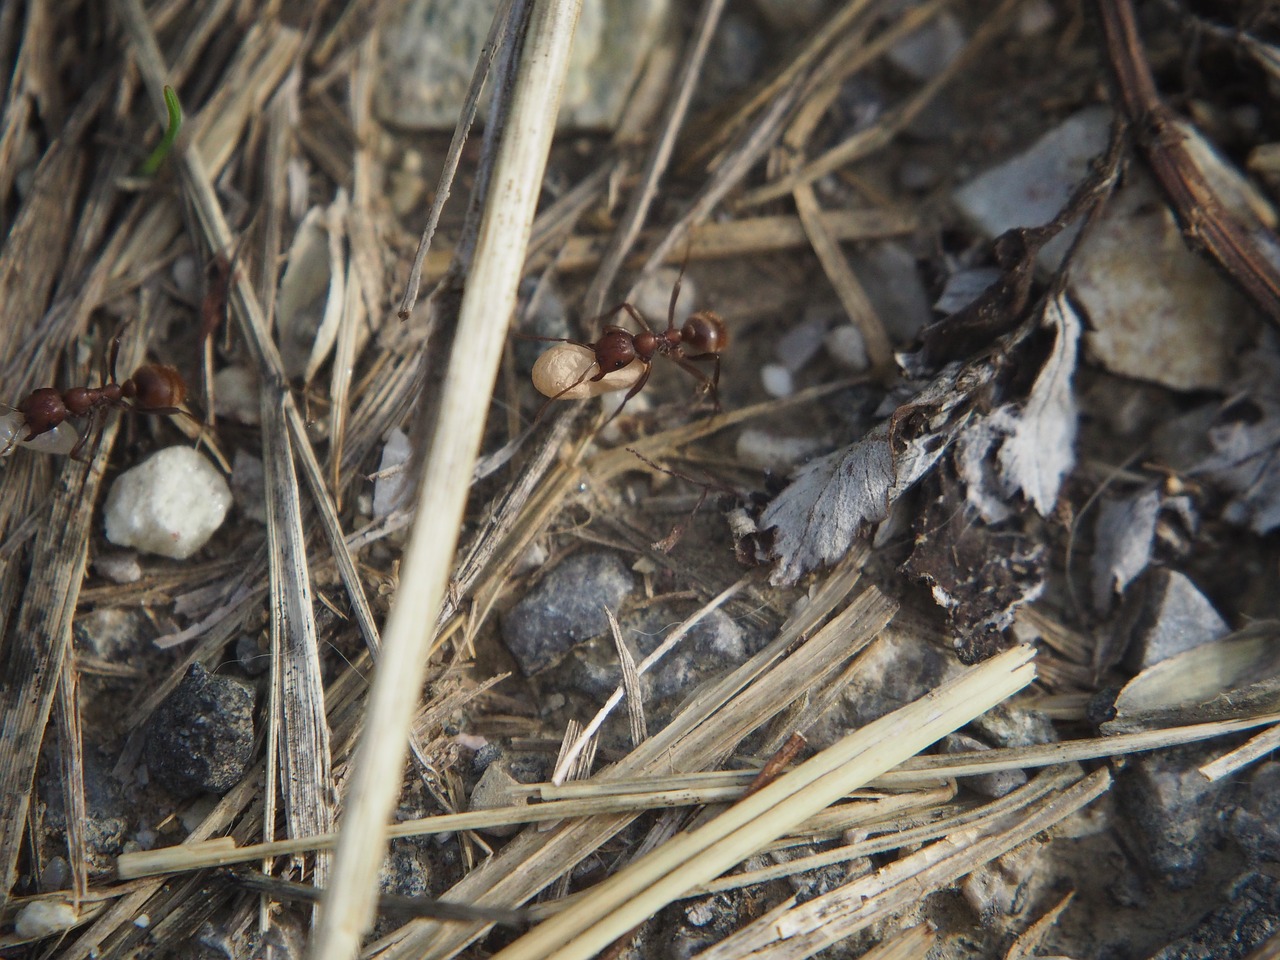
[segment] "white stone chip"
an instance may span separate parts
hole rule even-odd
[[[760,371],[762,384],[766,392],[772,396],[778,398],[789,396],[794,390],[794,381],[791,373],[784,365],[771,363],[763,366]]]
[[[203,546],[224,520],[233,498],[227,483],[209,460],[197,451],[184,446],[174,446],[161,451],[116,479],[108,495],[105,511],[106,536],[111,543],[177,559],[185,559]]]
[[[15,933],[22,939],[38,939],[64,932],[72,927],[79,920],[77,911],[70,904],[63,902],[38,900],[28,903],[18,912],[15,922]]]

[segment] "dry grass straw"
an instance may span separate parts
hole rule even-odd
[[[310,445],[287,385],[282,365],[255,290],[241,272],[231,275],[228,291],[259,369],[264,468],[268,483],[268,553],[272,595],[272,708],[269,715],[268,756],[280,755],[280,783],[287,827],[293,837],[323,832],[332,825],[332,764],[312,600],[300,495],[294,470],[293,447]],[[178,153],[184,190],[211,250],[230,250],[234,242],[202,155],[192,146]],[[159,110],[168,71],[139,0],[119,0],[117,5],[147,89]],[[269,833],[274,823],[275,762],[270,763],[264,826]],[[324,486],[311,490],[319,509],[332,515],[337,528],[336,510]],[[364,590],[358,580],[347,585],[353,593]],[[221,115],[205,113],[216,118],[213,127],[226,122]],[[322,862],[316,866],[322,877],[327,869]]]
[[[697,884],[708,881],[849,792],[989,709],[1030,683],[1034,675],[1030,648],[1020,647],[994,658],[910,705],[865,726],[691,833],[682,834],[592,889],[592,894],[496,954],[502,960],[585,960]]]
[[[1099,797],[1111,784],[1110,772],[1100,769],[1033,803],[1021,806],[994,822],[954,833],[873,873],[799,905],[760,918],[699,955],[703,960],[728,960],[748,954],[773,960],[807,957],[881,920],[906,910],[926,893],[942,888],[1052,826]],[[561,950],[547,954],[558,959],[578,955]]]
[[[487,397],[492,391],[519,280],[553,129],[578,7],[577,2],[537,4],[532,11],[507,130],[494,167],[492,198],[481,223],[475,256],[457,326],[456,345],[443,385],[436,425],[418,494],[420,507],[401,567],[401,585],[388,621],[361,742],[349,789],[332,882],[311,952],[315,960],[344,958],[356,954],[363,932],[371,925],[377,873],[385,848],[388,820],[399,790],[410,720],[419,696],[431,640],[427,627],[438,613],[453,566],[455,545],[487,412],[486,405],[474,403],[477,393]]]

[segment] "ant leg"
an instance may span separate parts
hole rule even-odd
[[[618,309],[625,310],[629,316],[647,332],[652,332],[651,327],[640,313],[636,307],[629,303],[624,302]]]
[[[122,338],[117,334],[112,339],[106,360],[106,364],[102,372],[102,385],[116,382],[118,357]]]
[[[630,400],[643,389],[652,371],[652,364],[646,364],[644,372],[637,381],[630,389],[618,407],[614,412],[600,427],[602,428],[607,425],[620,414]]]
[[[85,463],[91,462],[93,458],[93,453],[86,459],[79,456],[90,436],[95,432],[94,428],[97,424],[99,408],[95,407],[90,410],[86,419],[83,432],[79,435],[76,443],[67,455],[72,459]],[[101,438],[100,430],[97,435]],[[96,443],[94,452],[96,454]]]
[[[676,326],[676,307],[682,287],[683,277],[686,271],[692,244],[690,239],[685,251],[685,255],[681,265],[680,271],[673,287],[669,303],[668,316],[668,330],[674,330]]]
[[[510,335],[518,339],[545,342],[562,342],[572,344],[590,350],[594,352],[595,346],[593,343],[589,343],[570,338],[562,338],[548,337],[516,332],[514,332]]]
[[[689,357],[671,357],[680,367],[701,382],[703,391],[710,395],[716,412],[721,412],[721,406],[718,397],[718,383],[720,376],[720,355],[716,353],[707,353]],[[709,360],[713,362],[712,372],[708,374],[692,365],[691,361],[704,361]]]
[[[589,329],[593,329],[602,322],[615,316],[623,310],[629,308],[629,304],[624,302],[619,304],[600,314],[584,321],[584,325]]]

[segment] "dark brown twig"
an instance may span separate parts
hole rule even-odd
[[[1265,255],[1261,241],[1269,241],[1273,250],[1280,250],[1280,240],[1261,223],[1243,224],[1225,207],[1188,148],[1188,125],[1161,100],[1139,38],[1131,0],[1097,0],[1107,52],[1115,76],[1117,101],[1134,125],[1138,143],[1178,219],[1188,244],[1209,254],[1275,325],[1280,325],[1280,267]]]

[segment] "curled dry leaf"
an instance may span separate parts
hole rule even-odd
[[[1191,470],[1192,475],[1212,484],[1232,495],[1223,512],[1225,520],[1264,535],[1280,527],[1280,403],[1275,394],[1275,385],[1280,377],[1280,352],[1270,343],[1245,360],[1251,373],[1243,379],[1240,392],[1223,407],[1209,431],[1212,453]]]
[[[775,583],[793,583],[807,572],[840,560],[856,540],[888,515],[890,506],[932,468],[971,416],[968,400],[992,376],[990,365],[961,366],[953,363],[911,401],[900,405],[889,419],[873,428],[865,437],[845,449],[808,463],[797,473],[792,483],[764,510],[748,551],[739,544],[739,555],[750,555],[757,561],[777,561],[771,579]]]
[[[345,191],[339,189],[334,203],[309,209],[291,243],[284,272],[279,285],[276,313],[280,334],[280,351],[288,376],[311,380],[334,347],[343,310],[346,283],[345,224],[349,205]]]
[[[1078,415],[1071,384],[1077,362],[1082,323],[1062,294],[1046,305],[1042,322],[1056,332],[1056,341],[1024,403],[1003,405],[987,416],[972,423],[958,443],[957,466],[966,485],[968,500],[988,523],[1006,519],[1016,511],[1009,501],[1020,492],[1043,517],[1049,515],[1055,507],[1062,480],[1075,464],[1074,445]],[[996,450],[994,463],[989,456]]]
[[[585,347],[570,343],[557,343],[538,358],[532,370],[532,377],[535,388],[542,394],[550,398],[568,400],[582,399],[631,388],[646,370],[642,363],[634,362],[619,370],[611,371],[599,380],[594,380],[596,363],[594,353]]]
[[[1153,487],[1118,500],[1104,500],[1100,508],[1096,529],[1093,562],[1092,593],[1095,609],[1103,615],[1109,611],[1112,600],[1123,592],[1150,565],[1156,540],[1158,522],[1162,513],[1167,512],[1178,519],[1187,530],[1195,530],[1197,519],[1190,496],[1167,496],[1159,489]]]

